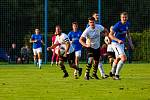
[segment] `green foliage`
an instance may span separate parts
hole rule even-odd
[[[135,48],[133,51],[133,60],[139,61],[143,61],[150,62],[150,42],[149,44],[150,38],[150,30],[146,30],[141,33],[131,33],[132,38]]]

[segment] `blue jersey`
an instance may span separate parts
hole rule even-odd
[[[79,43],[79,39],[82,34],[83,33],[79,30],[76,32],[70,31],[68,34],[68,36],[70,40],[70,41],[74,41],[72,43],[72,45],[76,52],[77,51],[82,49],[82,45]]]
[[[122,22],[120,21],[116,23],[113,28],[114,34],[115,32],[114,36],[119,39],[123,41],[124,42],[125,42],[127,31],[128,33],[129,23],[130,22],[126,22],[125,24],[120,23]],[[116,42],[118,41],[112,40],[112,42]]]
[[[33,45],[33,49],[36,49],[42,47],[42,42],[41,44],[42,36],[41,34],[33,34],[31,37],[32,40],[37,40],[37,42],[34,42]]]

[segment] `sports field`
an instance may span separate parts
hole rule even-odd
[[[150,100],[150,64],[125,64],[124,68],[122,69],[121,76],[121,80],[112,80],[112,78],[96,80],[94,79],[88,80],[84,80],[84,74],[78,79],[74,79],[73,76],[73,70],[68,67],[68,65],[67,64],[67,69],[69,73],[69,77],[65,79],[62,78],[63,73],[62,72],[57,66],[43,65],[43,68],[41,69],[36,68],[35,66],[30,64],[31,65],[0,65],[0,100]],[[107,63],[104,66],[106,73],[109,73],[110,67]],[[83,74],[85,70],[85,63],[80,65],[83,67]],[[98,73],[100,76],[99,72]]]

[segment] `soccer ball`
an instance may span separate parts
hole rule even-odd
[[[65,48],[64,47],[60,47],[59,52],[60,50],[60,56],[63,56],[65,53]]]

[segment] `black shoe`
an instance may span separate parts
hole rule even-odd
[[[68,77],[70,75],[67,73],[65,73],[63,77],[64,78]]]
[[[110,77],[116,76],[114,74],[113,75],[111,71],[109,74]]]
[[[120,80],[119,75],[116,75],[112,78],[115,80]]]
[[[92,77],[96,78],[94,79],[99,79],[97,75],[98,74],[93,74]]]
[[[102,79],[105,79],[109,77],[109,75],[106,75],[102,76]]]
[[[82,74],[82,68],[79,68],[78,73],[80,77]]]
[[[86,73],[85,77],[84,78],[85,80],[89,80],[89,73]]]

